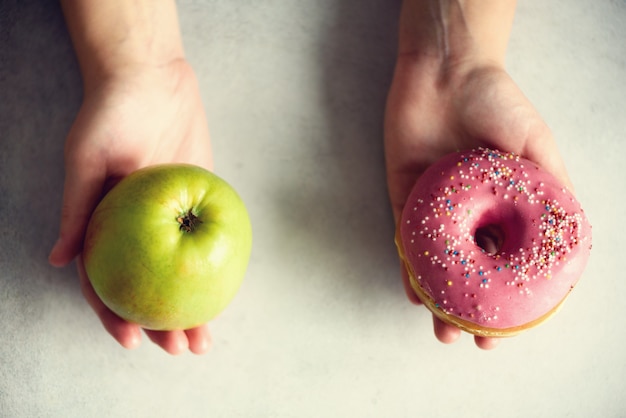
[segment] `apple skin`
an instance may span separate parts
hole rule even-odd
[[[181,330],[193,328],[211,320],[227,306],[238,291],[246,271],[251,251],[252,235],[250,220],[244,204],[233,188],[218,176],[200,167],[186,164],[162,164],[141,169],[126,177],[105,196],[92,214],[84,240],[83,259],[87,273],[95,291],[107,307],[119,316],[144,328],[155,330]],[[189,225],[189,212],[196,217],[192,228],[183,224]]]

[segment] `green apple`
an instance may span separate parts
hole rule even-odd
[[[231,186],[214,174],[197,166],[182,164],[163,164],[141,169],[126,177],[109,192],[98,205],[90,219],[84,242],[83,257],[86,270],[94,289],[105,305],[119,316],[147,329],[160,330],[188,329],[207,322],[223,310],[237,293],[247,268],[251,249],[252,235],[249,217],[243,202]]]

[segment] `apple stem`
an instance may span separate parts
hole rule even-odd
[[[178,216],[177,220],[180,225],[179,227],[180,231],[183,231],[189,233],[193,232],[202,221],[193,213],[190,208],[187,213],[183,216]]]

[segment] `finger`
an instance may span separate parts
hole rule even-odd
[[[99,318],[104,327],[107,331],[119,344],[128,349],[136,348],[140,344],[141,338],[141,333],[138,325],[127,322],[118,316],[105,306],[96,293],[88,278],[82,258],[79,256],[76,263],[80,281],[82,293],[87,301]]]
[[[66,165],[66,174],[65,178],[59,238],[49,254],[49,262],[54,266],[60,267],[66,265],[77,256],[81,249],[86,228],[90,217],[102,193],[106,172],[103,164],[99,162],[75,161],[69,159]]]
[[[492,338],[476,336],[474,338],[476,346],[484,350],[490,350],[494,349],[499,345],[500,341],[500,339],[496,338]]]
[[[404,261],[400,257],[400,268],[403,287],[408,298],[410,302],[416,305],[420,305],[422,303],[417,296],[411,285],[408,272]],[[396,225],[400,217],[401,213],[401,208],[397,205],[392,205],[393,213]]]
[[[436,338],[441,342],[446,344],[450,344],[456,341],[459,337],[461,332],[458,328],[443,322],[443,321],[433,315],[433,327]]]
[[[421,305],[421,301],[418,297],[411,285],[408,272],[404,263],[401,259],[400,263],[401,265],[401,271],[403,286],[406,294],[410,302],[416,305]]]
[[[209,351],[211,347],[212,343],[211,337],[208,326],[209,325],[205,324],[198,327],[191,329],[185,331],[187,338],[190,351],[195,354],[203,354]]]
[[[543,124],[536,131],[535,135],[529,143],[528,148],[524,151],[523,156],[536,163],[541,167],[549,172],[554,176],[569,190],[574,194],[574,187],[568,173],[551,130],[547,125]]]
[[[160,347],[168,353],[172,355],[178,355],[189,349],[189,344],[186,333],[180,330],[168,331],[157,331],[144,329],[144,331],[151,341]]]

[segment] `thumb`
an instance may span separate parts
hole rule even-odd
[[[101,196],[106,176],[106,172],[102,163],[84,160],[66,164],[66,174],[65,178],[59,237],[51,251],[48,258],[50,264],[57,267],[65,266],[73,260],[81,251],[85,232],[91,215]]]
[[[530,146],[522,152],[523,156],[533,161],[556,177],[570,192],[575,193],[574,187],[568,174],[565,163],[562,158],[556,142],[550,129],[545,124],[539,134],[529,139]]]

